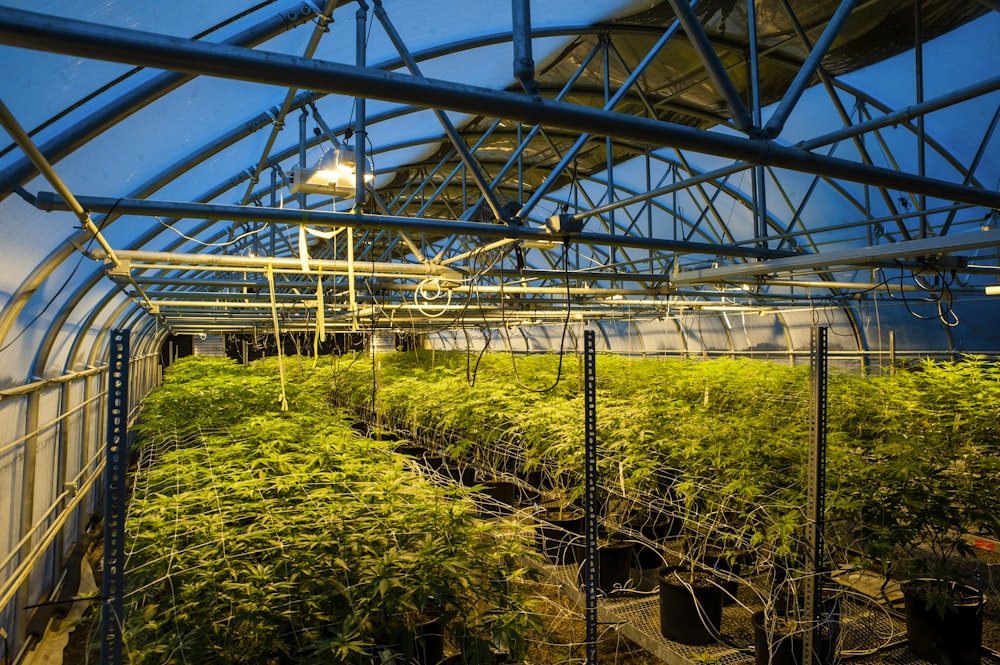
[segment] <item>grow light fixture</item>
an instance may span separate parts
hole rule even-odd
[[[326,194],[346,196],[355,194],[356,188],[356,166],[353,147],[344,145],[326,151],[313,168],[293,167],[288,184],[291,193],[303,193]],[[371,182],[374,176],[367,172],[364,177],[366,182]]]

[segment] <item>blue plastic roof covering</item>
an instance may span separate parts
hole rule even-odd
[[[54,166],[74,194],[124,197],[138,191],[160,200],[242,202],[248,182],[225,186],[259,161],[270,130],[253,131],[156,190],[144,189],[168,168],[279,105],[287,93],[284,88],[199,76],[118,123]],[[0,46],[0,97],[26,130],[56,118],[34,137],[39,145],[71,128],[127,91],[160,76],[161,72]],[[419,63],[425,76],[494,88],[512,85],[510,33],[509,3],[437,3],[430,21],[426,2],[386,2],[392,21],[413,53],[441,48],[441,55]],[[894,242],[901,237],[891,224],[874,237],[837,228],[867,214],[875,218],[892,213],[887,202],[858,184],[820,182],[801,211],[798,204],[814,185],[814,177],[774,168],[767,174],[768,210],[776,225],[811,232],[797,240],[813,249]],[[20,1],[3,5],[183,37],[210,31],[204,38],[215,42],[230,37],[292,3],[269,2],[230,23],[232,8],[224,3],[113,1],[98,3]],[[635,204],[614,213],[617,227],[651,224],[656,237],[674,237],[672,212],[682,219],[677,238],[724,243],[752,236],[749,170],[732,176],[710,210],[696,190],[658,199],[648,222],[646,204]],[[75,233],[76,220],[69,213],[42,214],[14,195],[0,201],[0,306],[47,256]],[[73,255],[39,286],[0,350],[0,384],[26,381],[36,350],[64,303],[61,298],[88,280],[100,280],[100,266]],[[924,45],[925,99],[986,79],[993,62],[982,54],[1000,52],[1000,14],[993,12]],[[926,116],[927,132],[955,162],[927,150],[927,170],[943,180],[959,181],[955,167],[972,163],[1000,100],[997,92]],[[385,181],[397,166],[424,159],[442,145],[440,126],[428,110],[369,124],[369,136],[375,149],[400,146],[371,158]],[[86,295],[64,324],[44,371],[61,374],[73,344],[97,342],[92,326],[133,320],[135,309],[104,279],[101,287]],[[911,52],[839,78],[865,95],[866,105],[898,109],[914,102]],[[205,224],[184,219],[169,233],[153,218],[128,216],[105,230],[113,247],[129,247],[154,232],[141,246],[149,250],[198,251],[203,241],[218,242],[225,227],[217,225],[197,242],[183,240],[177,233],[194,234]],[[571,24],[585,26],[599,19],[644,8],[653,3],[549,1],[532,6],[533,28]],[[824,90],[819,85],[807,91],[788,122],[780,140],[790,143],[844,126]],[[349,64],[355,62],[353,4],[339,8],[314,57]],[[577,191],[555,190],[531,215],[536,224],[559,209],[561,201],[579,202],[583,209],[607,202],[607,173],[597,173]],[[910,130],[883,129],[884,147],[866,139],[876,165],[887,166],[895,158],[912,170],[916,140]],[[614,165],[615,197],[646,191],[643,157]],[[326,96],[316,102],[324,119],[338,134],[351,123],[355,101],[345,96]],[[311,23],[283,32],[258,48],[301,56]],[[1000,159],[995,136],[984,150],[974,179],[994,190],[1000,180]],[[271,154],[286,152],[283,164],[292,164],[299,139],[298,112],[289,115]],[[368,65],[395,61],[397,53],[371,17]],[[729,160],[686,152],[681,169],[702,172],[729,165]],[[954,232],[975,228],[988,218],[988,210],[974,208],[960,212],[953,225]],[[564,37],[533,40],[535,61],[544,62],[569,41]],[[663,161],[660,185],[670,182],[669,166],[680,162],[676,152],[661,147],[650,158]],[[559,267],[560,253],[527,250],[529,265]],[[699,332],[726,348],[725,321],[718,319]],[[367,116],[398,112],[398,105],[368,100]],[[991,330],[970,328],[973,349],[996,337]],[[584,252],[580,265],[610,264],[611,255]],[[854,94],[840,91],[840,100],[856,121],[859,108]],[[868,271],[846,270],[832,274],[837,279],[872,279]],[[22,158],[18,149],[7,149],[0,157],[0,170]],[[832,154],[857,160],[857,149],[845,140]],[[448,49],[451,44],[467,45],[493,35],[498,39],[473,48]],[[39,177],[25,187],[30,193],[52,188]],[[94,323],[85,315],[100,302],[102,313]],[[312,163],[323,151],[313,145],[305,162]],[[542,343],[530,337],[523,348],[540,348]],[[993,249],[976,251],[975,256],[996,256]],[[448,113],[457,124],[466,119],[462,114]],[[941,331],[926,333],[941,345]],[[587,228],[597,230],[601,222],[591,218]],[[928,208],[948,203],[931,199]],[[627,325],[620,333],[635,334]],[[911,320],[902,312],[901,325]]]
[[[126,195],[152,181],[168,166],[281,103],[286,88],[199,76],[119,122],[55,165],[56,171],[74,194]],[[58,116],[32,138],[41,146],[128,91],[163,75],[158,71],[0,46],[0,58],[5,74],[0,83],[0,97],[26,131]],[[225,23],[204,39],[221,41],[282,10],[299,5],[294,2],[264,2],[264,9],[229,23],[234,7],[225,3],[104,2],[100,3],[5,1],[3,6],[173,35],[191,36]],[[0,240],[5,270],[0,273],[0,306],[47,255],[74,233],[76,220],[68,214],[43,214],[13,195],[0,202]],[[511,14],[507,3],[453,3],[434,12],[447,20],[428,21],[426,2],[386,2],[391,19],[413,53],[510,31]],[[49,302],[96,273],[95,263],[73,257],[45,281],[7,339],[0,364],[0,384],[20,383],[58,303],[41,312]],[[216,186],[252,166],[260,159],[269,131],[254,132],[149,195],[162,200],[200,200]],[[426,76],[503,89],[512,81],[509,37],[494,45],[444,55],[420,63]],[[614,2],[586,4],[562,0],[533,7],[532,20],[535,27],[571,22],[586,25],[642,3]],[[428,110],[378,124],[376,139],[381,147],[431,137],[440,142],[440,126]],[[354,4],[338,11],[314,58],[354,64]],[[126,247],[159,225],[151,218],[126,217],[104,231],[112,247]],[[367,58],[369,66],[398,59],[397,53],[379,26],[370,18]],[[311,23],[283,33],[258,48],[276,52],[301,55]],[[334,129],[351,121],[354,102],[350,97],[326,97],[319,106],[324,117]],[[417,146],[377,156],[376,168],[382,170],[423,157],[436,146]],[[198,251],[200,243],[177,243],[179,234],[164,231],[142,246],[148,250]],[[275,144],[278,150],[299,144],[297,114],[291,114]],[[204,200],[225,203],[240,203],[247,186],[243,183]],[[539,39],[533,45],[536,59],[544,59],[564,39]],[[24,155],[16,147],[0,157],[0,169],[5,169]],[[200,220],[182,220],[174,230],[187,234],[204,225]],[[38,176],[25,187],[29,192],[52,189],[44,179]],[[399,105],[368,101],[368,116]],[[69,321],[64,330],[72,338],[82,333]],[[309,149],[308,164],[319,158],[322,148]],[[105,309],[112,312],[125,298],[117,295]],[[62,369],[55,360],[49,365],[58,375]],[[461,114],[448,114],[456,122],[461,122]]]

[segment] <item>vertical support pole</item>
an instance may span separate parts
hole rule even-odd
[[[270,204],[272,208],[279,207],[278,202],[277,193],[279,190],[278,184],[277,169],[272,168],[271,177],[271,187]],[[269,224],[269,250],[267,255],[272,257],[276,256],[276,224]],[[171,364],[176,360],[172,357]]]
[[[520,81],[525,91],[532,95],[537,94],[538,86],[535,80],[535,65],[532,52],[530,6],[530,0],[512,0],[512,26],[514,53],[514,77]]]
[[[921,0],[914,0],[914,43],[916,104],[920,106],[924,101],[923,48],[922,11]],[[917,150],[918,174],[922,177],[926,176],[925,135],[924,113],[917,116]],[[919,238],[927,238],[929,231],[928,219],[926,213],[926,194],[920,193],[918,197],[917,204],[921,213],[919,221]]]
[[[896,371],[896,330],[889,330],[889,369],[890,375],[895,375]]]
[[[586,639],[586,665],[597,665],[597,605],[598,567],[597,551],[598,529],[597,472],[596,399],[596,369],[595,332],[591,330],[584,330],[584,359],[585,473],[584,483],[585,533],[585,548],[586,552],[584,576]]]
[[[37,432],[28,436],[24,443],[20,524],[20,534],[24,536],[31,531],[34,525],[34,501],[37,464],[39,412],[40,408],[40,391],[36,388],[27,396],[25,424],[25,433]],[[31,602],[30,596],[32,571],[22,584],[17,594],[15,604],[15,624],[17,628],[14,643],[23,643],[26,637],[26,630],[29,617],[27,607]],[[30,555],[31,542],[24,542],[18,561],[22,561]]]
[[[821,623],[817,620],[822,614],[823,533],[824,529],[827,409],[827,328],[818,326],[811,329],[811,359],[810,363],[811,393],[810,445],[808,459],[807,513],[804,608],[811,625],[803,636],[803,650],[801,662],[810,665],[816,660],[813,655],[819,642]]]
[[[759,55],[757,39],[756,9],[754,0],[747,0],[749,53],[748,57],[751,92],[752,116],[753,127],[760,127],[762,123],[762,115],[760,91]],[[751,171],[751,182],[753,201],[754,233],[757,247],[767,248],[767,211],[765,170],[763,166],[755,166]]]
[[[644,149],[645,183],[646,192],[652,191],[651,158],[651,147],[647,144]],[[646,217],[646,230],[648,239],[654,237],[653,232],[653,207],[651,201],[647,201],[645,205]],[[648,260],[648,271],[654,270],[654,259],[655,253],[653,248],[649,248],[647,256]],[[676,208],[671,210],[676,220]]]
[[[306,165],[307,128],[308,112],[303,106],[299,116],[299,143],[298,150],[299,166],[304,169]],[[306,210],[306,193],[299,191],[296,196],[300,209]],[[272,243],[272,250],[275,248]],[[272,252],[271,256],[276,256]],[[274,226],[272,223],[272,230]]]
[[[111,334],[107,397],[107,419],[103,572],[102,589],[101,644],[100,665],[122,665],[122,636],[121,627],[124,605],[123,599],[126,491],[127,435],[129,400],[129,330],[113,330]]]
[[[366,122],[366,99],[362,95],[355,98],[355,170],[356,184],[354,210],[359,214],[363,212],[363,207],[367,201],[366,182],[365,178],[366,170],[366,147],[365,143],[367,139]],[[356,66],[362,71],[366,66],[368,4],[363,0],[358,0],[358,8],[356,12]]]

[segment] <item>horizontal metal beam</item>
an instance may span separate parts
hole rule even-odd
[[[633,140],[641,143],[715,155],[770,166],[917,193],[938,198],[1000,208],[1000,192],[915,175],[790,148],[765,140],[744,138],[621,113],[474,86],[220,44],[210,44],[175,37],[0,7],[0,43],[43,51],[198,74],[382,100],[508,119]]]
[[[952,253],[989,247],[1000,247],[1000,228],[987,231],[973,232],[940,237],[925,238],[882,245],[847,249],[795,257],[791,257],[708,269],[683,271],[673,277],[672,284],[681,285],[718,282],[738,277],[746,277],[838,266],[866,266],[900,258],[943,255]]]
[[[214,254],[209,253],[197,254],[132,250],[122,250],[116,253],[125,267],[142,268],[142,263],[150,263],[170,265],[208,266],[244,269],[265,270],[269,267],[278,270],[302,271],[303,263],[299,258],[283,258]],[[419,264],[387,262],[308,259],[306,263],[311,271],[336,272],[344,273],[351,269],[356,275],[373,276],[387,276],[402,275],[408,277],[432,277],[458,281],[463,278],[463,274],[450,268],[428,264]],[[105,252],[97,250],[92,253],[97,260],[106,260],[107,256]]]
[[[114,212],[120,215],[126,214],[252,222],[400,231],[416,233],[437,233],[445,235],[468,235],[480,237],[529,239],[550,241],[562,239],[540,228],[474,222],[328,211],[178,202],[163,202],[124,198],[76,196],[77,200],[88,210],[95,212]],[[592,233],[581,233],[570,237],[573,243],[658,250],[662,251],[756,258],[765,258],[797,255],[793,252],[707,243]],[[68,210],[66,202],[53,192],[40,192],[36,198],[36,206],[45,211]]]
[[[795,146],[808,151],[885,127],[906,123],[913,119],[933,112],[951,106],[992,93],[1000,88],[1000,76],[995,76],[915,105],[910,105],[863,122],[857,123],[811,139],[801,141]]]

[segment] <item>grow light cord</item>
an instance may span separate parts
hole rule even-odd
[[[563,242],[563,263],[564,283],[566,287],[566,303],[567,309],[563,324],[558,357],[557,374],[555,380],[550,386],[540,389],[532,388],[523,383],[519,375],[514,354],[511,347],[511,361],[515,380],[521,388],[533,393],[545,393],[551,391],[557,387],[561,380],[563,365],[565,341],[572,312],[571,295],[568,266],[569,256],[569,237],[564,237]],[[506,320],[504,306],[503,280],[501,272],[501,310],[506,330]]]
[[[954,281],[954,276],[950,279],[942,271],[935,269],[935,279],[941,278],[941,286],[932,285],[923,280],[911,270],[910,275],[913,281],[928,296],[917,298],[907,298],[905,291],[901,288],[898,297],[894,295],[888,285],[889,281],[898,281],[901,287],[905,276],[905,269],[899,264],[901,275],[896,278],[887,279],[886,292],[891,299],[902,302],[908,313],[915,318],[924,321],[938,319],[947,327],[955,327],[959,325],[959,318],[952,308],[953,299],[950,288]],[[935,304],[938,313],[934,316],[921,315],[912,308],[911,304],[913,300],[924,303]]]

